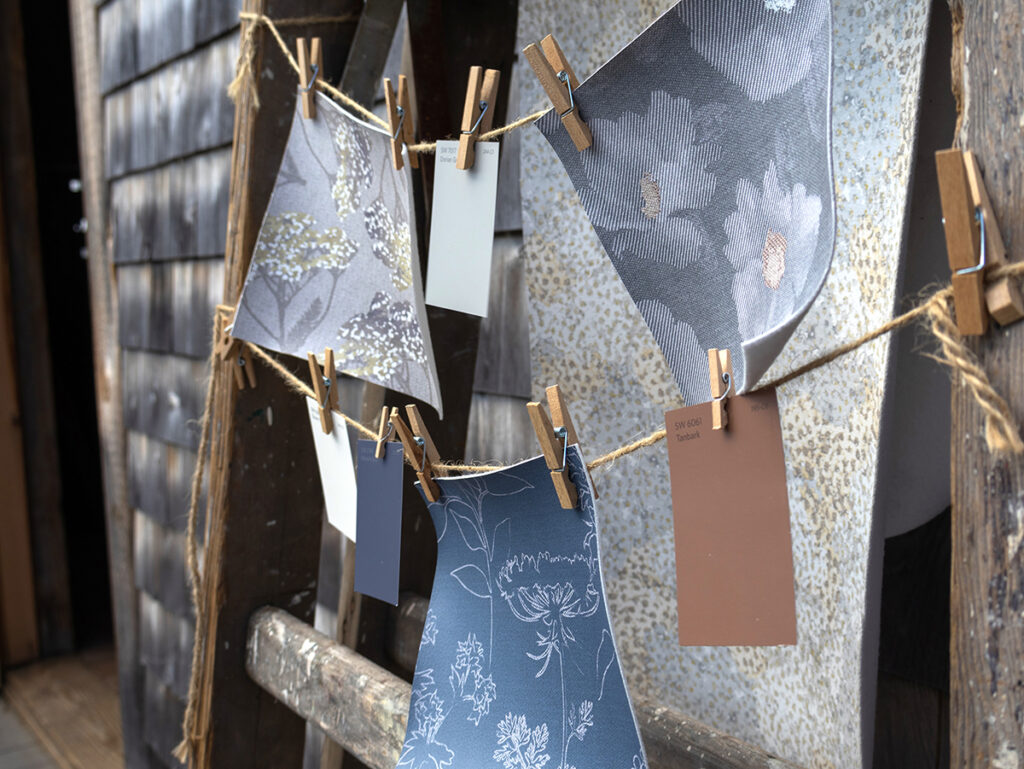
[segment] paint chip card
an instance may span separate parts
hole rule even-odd
[[[712,431],[710,402],[667,412],[666,418],[675,538],[680,645],[727,645],[750,646],[796,644],[796,626],[792,552],[786,474],[777,399],[774,389],[728,399],[728,426],[725,430]]]
[[[460,170],[456,168],[458,141],[437,141],[426,295],[427,304],[483,317],[487,316],[492,257],[499,154],[498,142],[476,142],[475,159],[472,169]]]
[[[347,426],[340,417],[335,416],[333,430],[329,434],[322,431],[318,406],[315,400],[307,397],[307,403],[322,485],[328,522],[350,540],[356,541],[356,479]]]
[[[376,440],[358,440],[357,540],[354,590],[397,606],[398,600],[403,488],[403,452],[401,444],[393,441],[387,442],[385,456],[381,459],[375,458]]]

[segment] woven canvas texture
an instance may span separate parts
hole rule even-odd
[[[829,137],[829,102],[831,43],[828,0],[765,3],[746,0],[685,0],[666,13],[581,85],[574,96],[594,136],[593,146],[579,153],[553,110],[537,123],[559,156],[610,259],[653,334],[685,398],[689,403],[710,398],[706,364],[708,347],[732,348],[739,391],[749,388],[764,373],[820,289],[831,260],[834,228]]]
[[[593,497],[577,446],[568,448],[569,477],[579,490],[577,509],[561,509],[543,457],[537,457],[494,473],[437,480],[443,496],[429,507],[438,538],[437,567],[414,677],[407,733],[398,767],[413,769],[477,769],[488,766],[509,769],[640,769],[647,764],[621,672],[604,597]]]
[[[868,754],[876,658],[877,584],[868,568],[881,566],[881,529],[875,508],[879,439],[891,340],[885,337],[779,390],[793,538],[798,645],[773,648],[677,646],[676,579],[667,459],[662,446],[631,454],[593,475],[601,494],[602,563],[621,662],[631,690],[805,766],[856,768]],[[834,51],[832,113],[836,247],[824,288],[765,377],[783,374],[890,319],[896,299],[907,188],[913,156],[921,67],[928,17],[926,0],[869,0],[859,3],[832,3]],[[570,403],[587,455],[599,455],[664,424],[664,411],[685,404],[670,368],[589,221],[570,178],[542,133],[523,131],[521,179],[534,395],[540,399],[546,386],[558,382]],[[519,46],[553,32],[581,79],[594,72],[673,5],[665,0],[520,0]],[[521,107],[525,112],[551,105],[536,79],[527,71],[520,80]],[[586,104],[580,96],[581,110],[609,108]]]
[[[427,324],[412,215],[409,171],[393,169],[387,134],[354,118],[321,94],[317,94],[317,118],[304,119],[298,98],[284,156],[257,241],[232,330],[234,336],[277,351],[305,358],[309,351],[321,355],[326,347],[334,348],[337,370],[412,396],[441,409],[441,400]]]

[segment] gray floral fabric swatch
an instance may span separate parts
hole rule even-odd
[[[542,456],[493,473],[436,480],[443,494],[439,502],[428,505],[438,536],[437,568],[414,677],[406,738],[398,766],[413,769],[543,769],[646,769],[646,761],[620,667],[604,596],[593,497],[577,446],[568,448],[569,475],[580,493],[577,510],[561,509]]]
[[[316,119],[304,119],[298,99],[286,149],[255,248],[236,314],[232,335],[271,349],[305,358],[309,351],[320,356],[326,347],[334,348],[337,370],[423,400],[441,412],[441,399],[426,317],[412,211],[408,164],[401,172],[393,168],[387,134],[355,118],[318,93]]]
[[[829,269],[834,241],[834,224],[829,121],[831,74],[830,6],[827,0],[686,0],[676,5],[580,86],[574,97],[595,138],[592,148],[577,152],[553,110],[536,123],[560,158],[609,257],[660,346],[687,403],[710,399],[705,349],[729,347],[734,353],[734,368],[741,391],[752,387],[768,368],[820,290]]]

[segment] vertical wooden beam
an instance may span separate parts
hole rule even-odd
[[[951,765],[955,767],[1016,767],[1024,765],[1024,560],[1024,457],[996,457],[985,446],[983,414],[969,393],[957,383],[953,391],[952,469],[953,483],[951,634]],[[1024,88],[1024,8],[1018,0],[955,0],[952,5],[954,38],[952,57],[954,91],[960,108],[958,146],[974,151],[985,172],[985,182],[1004,236],[1010,261],[1024,260]],[[970,342],[997,390],[1006,398],[1017,422],[1024,421],[1024,323],[1018,323]]]
[[[465,98],[466,74],[471,65],[500,69],[507,75],[515,58],[516,0],[485,3],[468,0],[411,0],[407,3],[413,66],[413,89],[421,136],[434,138],[452,135],[459,127]],[[433,408],[421,402],[416,403],[442,458],[464,457],[479,335],[479,317],[428,306],[427,315],[444,403],[444,421],[438,420]],[[409,471],[406,476],[403,510],[400,589],[427,595],[431,590],[436,561],[436,541],[432,522],[418,492],[410,486],[416,477]],[[378,600],[362,599],[358,651],[380,665],[397,670],[386,652],[388,606]],[[433,155],[423,156],[420,170],[423,194],[416,211],[421,268],[426,275],[429,225],[425,200],[432,199]],[[494,121],[498,126],[504,118],[509,77],[502,76]],[[401,393],[387,392],[386,405],[403,407],[413,400]]]
[[[36,176],[30,118],[26,66],[20,6],[16,0],[0,0],[0,116],[0,156],[4,157],[0,171],[9,222],[18,226],[9,226],[6,234],[11,286],[18,375],[36,587],[36,598],[42,654],[69,651],[74,645],[64,532],[51,358],[39,234]]]
[[[117,339],[117,288],[113,278],[112,254],[108,248],[104,224],[107,220],[107,201],[103,151],[104,141],[97,7],[91,0],[69,0],[80,162],[85,219],[95,223],[86,236],[97,416],[112,600],[125,766],[131,769],[148,765],[142,719],[144,690],[138,643],[139,632],[138,613],[134,584],[133,516],[128,503],[122,403],[120,348]]]
[[[257,389],[236,390],[227,362],[214,363],[210,471],[201,609],[205,612],[206,633],[197,640],[203,652],[193,736],[198,738],[192,766],[204,767],[297,766],[301,761],[305,723],[258,689],[246,676],[244,660],[248,616],[264,602],[281,607],[301,618],[311,619],[315,598],[323,502],[305,405],[277,376],[260,377]],[[297,78],[271,36],[261,27],[256,33],[259,109],[245,88],[236,108],[225,260],[224,304],[234,304],[238,298],[264,211],[272,189],[289,132],[296,95]],[[326,79],[335,77],[346,56],[353,24],[288,27],[285,38],[320,36],[323,40]],[[244,10],[274,17],[320,15],[325,9],[317,0],[244,0]],[[358,0],[332,5],[331,15],[359,11]]]
[[[14,665],[35,659],[40,652],[35,606],[35,595],[21,424],[16,378],[16,365],[6,250],[6,229],[3,189],[0,185],[0,469],[0,501],[0,531],[4,532],[0,540],[0,663]]]

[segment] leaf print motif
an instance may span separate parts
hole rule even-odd
[[[616,660],[616,656],[613,642],[610,633],[606,630],[602,630],[602,637],[598,649],[595,665],[597,679],[599,683],[599,689],[598,700],[603,699],[605,682],[608,672],[612,665]]]
[[[458,642],[456,660],[455,664],[451,666],[450,685],[455,696],[463,701],[472,703],[472,710],[466,719],[479,726],[480,719],[489,712],[490,704],[495,700],[497,692],[495,684],[490,674],[483,675],[483,647],[476,639],[475,634],[470,633],[465,642]]]
[[[397,290],[404,291],[412,285],[411,258],[411,241],[409,224],[405,222],[396,224],[390,213],[378,199],[363,213],[367,231],[372,241],[372,251],[375,257],[381,261],[389,268],[392,282]]]
[[[340,343],[336,358],[339,368],[355,375],[386,383],[394,377],[402,365],[410,360],[420,364],[426,364],[424,344],[415,311],[409,302],[393,302],[385,292],[378,292],[374,297],[367,312],[356,315],[347,321],[337,332]]]
[[[497,726],[497,747],[493,755],[494,760],[501,763],[504,769],[543,769],[551,757],[546,752],[548,738],[547,724],[542,723],[531,730],[527,724],[525,715],[514,716],[510,711]]]
[[[462,586],[465,590],[475,596],[482,598],[490,598],[490,592],[486,576],[480,568],[473,564],[467,564],[451,572],[451,576],[455,578]]]
[[[444,769],[451,766],[455,757],[454,752],[445,744],[437,740],[437,734],[447,716],[444,700],[438,696],[432,668],[417,672],[417,685],[413,692],[410,725],[397,767],[408,767],[408,769]]]
[[[318,268],[340,273],[347,268],[358,247],[341,229],[334,227],[317,230],[315,220],[306,213],[287,212],[269,217],[265,220],[253,254],[253,264],[261,268],[269,276],[291,282],[300,281],[308,271]]]
[[[368,190],[373,181],[373,170],[369,160],[371,154],[368,141],[348,120],[339,120],[336,125],[333,135],[334,146],[338,162],[331,193],[334,200],[338,216],[342,220],[359,209],[363,191]]]
[[[433,646],[436,642],[438,630],[437,619],[436,615],[432,609],[428,609],[427,616],[425,621],[424,628],[420,643],[421,648],[427,645]]]

